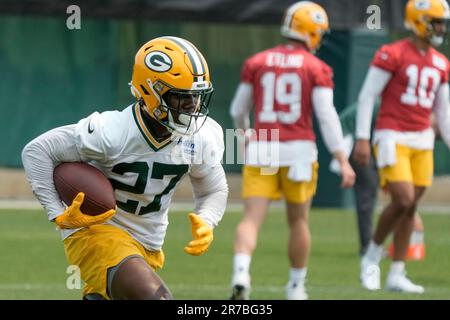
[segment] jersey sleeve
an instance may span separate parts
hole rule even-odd
[[[445,57],[446,66],[446,70],[444,72],[442,80],[442,83],[447,83],[449,80],[450,64],[449,60],[446,58]]]
[[[76,148],[74,134],[75,125],[62,126],[51,130],[30,141],[24,148],[22,152],[22,162],[25,170],[26,176],[31,186],[33,193],[48,213],[49,220],[52,220],[62,213],[63,213],[65,208],[56,191],[53,180],[53,172],[55,167],[62,162],[74,162],[82,160]]]
[[[221,126],[211,119],[208,119],[203,135],[203,162],[200,164],[193,164],[190,173],[190,180],[193,187],[194,200],[195,204],[195,212],[205,220],[210,226],[215,227],[222,218],[225,211],[228,195],[228,187],[225,174],[221,162],[223,156],[224,148],[223,135]]]
[[[316,87],[323,87],[334,88],[333,76],[333,72],[331,67],[326,64],[322,62],[321,62],[312,70],[313,86]]]
[[[253,86],[248,83],[240,83],[236,91],[231,104],[230,109],[230,115],[233,119],[235,128],[247,130],[250,126],[250,119],[249,115],[253,104],[252,94],[253,96]]]
[[[241,72],[241,82],[253,84],[256,66],[256,61],[254,57],[251,57],[244,62]]]
[[[383,45],[375,54],[373,60],[371,64],[386,71],[391,72],[391,73],[395,71],[397,67],[398,63],[397,54],[396,50],[391,46],[387,45]]]
[[[75,129],[75,137],[78,150],[84,161],[94,160],[102,162],[116,158],[124,145],[123,141],[124,133],[121,123],[117,117],[118,112],[111,111],[100,113],[96,112],[78,122]]]
[[[214,167],[220,165],[221,167],[221,162],[224,152],[224,145],[223,134],[221,126],[216,122],[213,119],[209,118],[205,124],[205,128],[202,128],[204,131],[202,135],[202,142],[201,159],[200,163],[194,163],[191,169],[191,176],[196,178],[200,178],[208,175],[210,170]]]

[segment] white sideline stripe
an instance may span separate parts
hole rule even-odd
[[[39,209],[43,207],[40,204],[37,200],[18,200],[4,199],[0,199],[0,208],[3,209]]]

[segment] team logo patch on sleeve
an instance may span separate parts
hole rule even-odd
[[[383,52],[381,53],[380,54],[380,59],[386,61],[390,58],[389,57],[388,53]]]
[[[165,72],[171,69],[172,65],[172,61],[170,57],[166,54],[160,51],[153,51],[148,54],[145,58],[145,63],[148,68],[156,72]]]

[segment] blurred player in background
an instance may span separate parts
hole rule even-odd
[[[356,207],[358,233],[359,237],[359,255],[363,257],[367,249],[372,238],[373,222],[373,217],[377,200],[379,178],[378,177],[378,170],[376,165],[376,161],[372,151],[368,164],[361,165],[352,155],[354,145],[355,123],[357,108],[357,102],[343,109],[339,116],[344,136],[344,143],[347,151],[350,150],[350,163],[356,174],[356,179],[353,188]],[[415,216],[414,230],[409,245],[407,257],[412,260],[421,260],[424,258],[425,248],[423,237],[424,227],[418,211]],[[374,106],[374,111],[371,123],[371,131],[372,133],[375,120],[380,104],[378,99]],[[338,173],[336,161],[332,160],[330,164],[330,171]],[[393,253],[393,243],[391,243],[388,250],[388,253],[391,257]],[[431,113],[431,122],[433,129],[435,126],[435,117]]]
[[[380,274],[379,263],[382,256],[383,244],[389,234],[394,230],[394,255],[386,283],[387,290],[411,293],[424,293],[424,287],[413,283],[406,275],[404,263],[410,238],[414,223],[414,216],[418,202],[427,187],[431,185],[433,174],[433,160],[434,132],[430,125],[430,113],[435,112],[440,133],[446,144],[450,145],[449,91],[448,80],[449,63],[446,57],[433,48],[442,44],[447,30],[447,22],[450,17],[448,4],[443,0],[427,0],[417,1],[409,0],[406,6],[405,25],[412,33],[411,37],[381,47],[376,53],[360,93],[356,129],[357,140],[353,156],[362,165],[366,165],[370,157],[370,125],[375,99],[380,95],[382,102],[377,118],[373,140],[379,173],[381,187],[386,189],[391,197],[391,201],[381,214],[372,240],[366,253],[362,258],[360,277],[363,287],[372,290],[380,289]]]
[[[190,255],[200,255],[206,252],[213,239],[213,229],[222,218],[226,205],[228,188],[221,162],[224,147],[222,128],[208,116],[208,106],[213,89],[206,61],[196,47],[186,40],[175,37],[160,37],[150,41],[140,48],[136,55],[130,90],[138,101],[122,111],[95,113],[75,124],[56,128],[36,138],[24,148],[22,158],[28,179],[36,196],[48,213],[48,217],[62,229],[65,251],[70,264],[79,266],[84,284],[83,299],[172,299],[172,294],[154,271],[164,265],[163,244],[167,228],[169,207],[175,188],[183,177],[189,175],[194,192],[195,212],[189,214],[194,239],[183,249]],[[101,170],[110,180],[115,190],[117,208],[98,216],[88,216],[79,210],[85,194],[79,193],[70,207],[64,208],[53,184],[53,169],[61,162],[71,162],[75,161],[88,162]]]
[[[266,216],[271,201],[279,199],[283,195],[286,201],[288,223],[290,232],[288,250],[291,269],[286,290],[286,298],[294,300],[307,299],[305,282],[310,245],[310,233],[308,223],[308,214],[317,183],[317,151],[312,123],[313,109],[318,120],[327,148],[339,162],[342,174],[342,188],[352,187],[355,175],[344,153],[342,132],[337,114],[333,104],[333,84],[331,68],[312,54],[320,45],[324,33],[328,31],[328,17],[323,8],[316,4],[308,1],[302,1],[294,4],[287,9],[281,31],[283,36],[288,40],[286,44],[257,53],[245,61],[241,74],[241,82],[233,99],[230,112],[236,128],[246,130],[250,128],[249,113],[254,106],[254,133],[246,143],[246,156],[243,171],[243,197],[245,201],[245,211],[243,219],[237,227],[234,251],[231,299],[248,299],[251,287],[250,271],[251,257],[256,247],[258,232]],[[276,152],[269,158],[261,155],[275,146]]]

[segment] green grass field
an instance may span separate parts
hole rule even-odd
[[[450,216],[430,213],[422,214],[425,226],[426,260],[421,262],[408,262],[407,267],[408,273],[414,281],[425,286],[427,292],[422,295],[410,295],[382,292],[368,292],[361,289],[358,281],[359,263],[355,216],[352,212],[340,210],[317,210],[312,210],[310,221],[313,242],[310,260],[307,287],[311,299],[450,299],[450,254]],[[44,212],[40,210],[0,210],[0,299],[80,299],[82,290],[70,290],[66,288],[67,266],[60,237],[53,224],[47,222]],[[229,295],[229,285],[231,276],[232,254],[235,227],[242,215],[238,212],[228,211],[225,215],[220,225],[215,231],[215,240],[210,250],[205,256],[195,257],[185,254],[183,248],[190,239],[190,227],[186,213],[172,212],[169,217],[170,223],[164,249],[166,256],[165,268],[159,272],[177,299],[227,299]],[[272,210],[261,230],[258,247],[254,255],[252,266],[253,299],[283,299],[288,272],[286,219],[282,211]],[[382,262],[382,281],[384,282],[389,264],[388,259]]]

